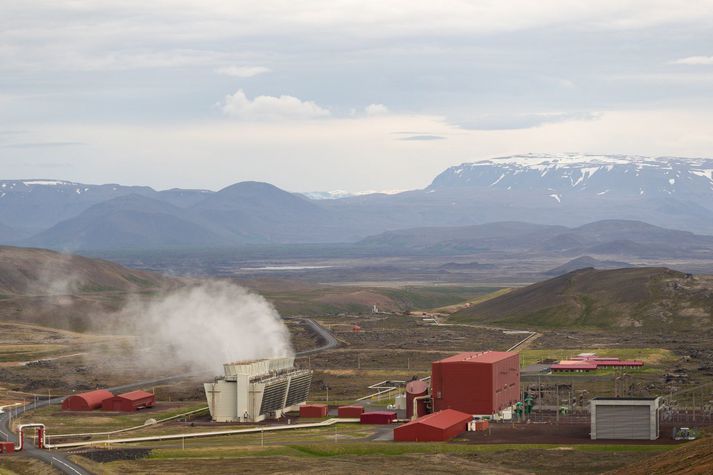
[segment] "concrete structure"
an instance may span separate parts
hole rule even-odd
[[[364,407],[357,405],[352,405],[350,406],[340,406],[338,409],[338,417],[343,418],[360,418],[364,411]]]
[[[394,429],[394,441],[421,442],[427,441],[429,442],[446,441],[457,436],[466,431],[468,422],[472,419],[471,415],[451,409],[447,409],[442,411],[426,415]]]
[[[461,353],[432,363],[431,392],[433,411],[437,412],[447,409],[452,409],[474,415],[491,415],[511,406],[519,400],[520,394],[519,354],[514,352],[504,352],[486,351]]]
[[[294,356],[284,358],[266,359],[228,363],[224,365],[224,376],[204,385],[207,400],[212,420],[219,422],[257,422],[267,419],[279,418],[286,412],[299,410],[299,406],[307,401],[312,377],[312,371],[294,368]]]
[[[395,422],[397,419],[397,413],[392,411],[375,411],[371,412],[365,412],[360,415],[360,424],[389,424]]]
[[[300,414],[300,417],[309,418],[319,418],[326,417],[328,413],[328,406],[325,404],[306,404],[300,406],[299,410]]]
[[[114,396],[110,398],[106,399],[102,402],[102,410],[106,411],[125,412],[133,412],[138,410],[152,407],[155,402],[155,395],[145,391],[137,390]]]
[[[89,411],[101,408],[103,401],[114,396],[111,392],[102,389],[73,395],[66,397],[62,403],[62,410],[77,411]]]
[[[424,396],[428,396],[429,386],[426,382],[419,380],[415,380],[407,383],[405,388],[406,398],[406,418],[411,419],[414,414],[414,399],[418,398],[416,401],[416,416],[420,417],[427,414],[427,402]]]
[[[592,398],[591,403],[591,430],[590,435],[592,440],[603,439],[622,439],[655,440],[659,438],[659,422],[660,398]]]

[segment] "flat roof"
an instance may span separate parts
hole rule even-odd
[[[437,361],[434,363],[453,363],[457,362],[478,363],[495,363],[515,356],[519,357],[518,353],[514,352],[488,351],[482,352],[466,352],[460,353]]]

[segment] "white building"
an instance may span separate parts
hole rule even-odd
[[[257,422],[267,419],[279,418],[286,412],[299,410],[299,405],[307,401],[312,377],[312,370],[296,369],[294,365],[294,357],[234,362],[224,364],[225,375],[210,383],[205,383],[204,387],[209,408],[212,419],[217,422]]]

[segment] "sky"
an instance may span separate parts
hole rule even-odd
[[[52,178],[91,183],[141,184],[163,189],[174,187],[216,189],[244,180],[266,181],[291,191],[383,191],[422,188],[448,166],[509,154],[571,152],[713,157],[713,0],[527,0],[379,0],[0,0],[0,179]]]

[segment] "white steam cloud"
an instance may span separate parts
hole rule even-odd
[[[195,370],[209,370],[221,373],[223,363],[238,360],[289,356],[293,354],[289,332],[275,308],[262,297],[234,284],[222,281],[213,281],[203,284],[170,291],[156,300],[131,302],[121,313],[133,324],[139,347],[143,350],[160,353],[162,357],[161,365],[183,365]]]

